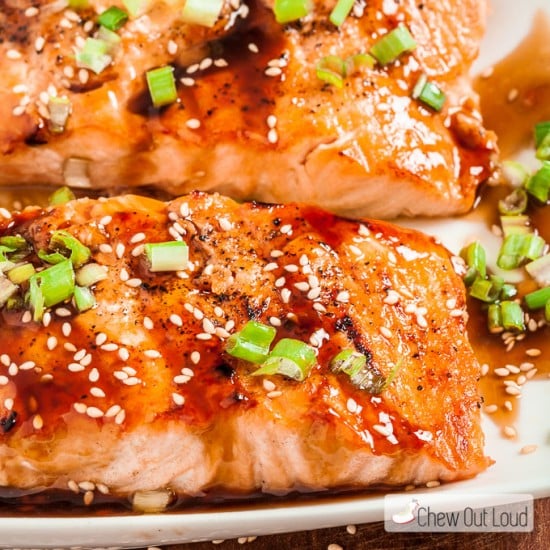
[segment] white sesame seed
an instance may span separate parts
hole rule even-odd
[[[276,270],[279,266],[278,265],[276,262],[270,262],[264,266],[263,271],[269,272],[270,271]]]
[[[32,424],[34,429],[38,430],[42,429],[44,424],[43,421],[42,417],[38,414],[36,414],[33,418]]]
[[[503,405],[506,410],[510,412],[514,409],[513,408],[511,401],[507,400],[505,400]]]
[[[283,256],[284,254],[284,252],[275,249],[270,252],[270,256],[273,258],[278,258]]]
[[[441,483],[437,480],[434,480],[430,481],[425,484],[427,488],[432,488],[439,487]]]
[[[86,404],[77,402],[73,404],[73,408],[76,409],[74,410],[80,414],[85,414],[87,409],[87,405]]]
[[[288,235],[292,234],[292,225],[290,224],[283,224],[285,225],[281,226],[280,231],[281,234],[288,234]]]
[[[9,379],[8,377],[4,375],[0,375],[0,385],[3,386],[7,385],[9,381]]]
[[[248,46],[248,50],[252,52],[253,53],[259,53],[259,49],[257,45],[254,43],[249,43]]]
[[[115,416],[121,411],[121,407],[120,406],[115,404],[116,405],[113,405],[106,411],[104,416],[107,417],[111,417]]]
[[[117,351],[119,347],[118,344],[114,343],[106,343],[99,347],[104,351],[110,352],[114,351]]]
[[[203,340],[204,341],[209,340],[212,338],[212,334],[208,333],[198,333],[195,337],[199,340]]]
[[[326,309],[324,305],[319,302],[317,302],[313,304],[313,308],[320,313],[326,313],[327,310]]]
[[[127,361],[129,358],[130,357],[130,353],[127,348],[121,348],[118,350],[118,354],[119,358],[123,361]]]
[[[43,317],[42,323],[44,327],[48,327],[50,325],[52,317],[50,312],[46,312]]]
[[[346,405],[349,412],[354,413],[357,411],[358,407],[357,402],[352,398],[348,398],[347,403],[347,405]]]
[[[523,446],[520,450],[520,454],[524,455],[526,454],[530,454],[534,452],[538,449],[538,446],[534,444],[530,445]]]
[[[213,63],[213,62],[212,58],[208,57],[205,57],[199,64],[199,69],[203,71],[211,67]]]
[[[139,278],[131,278],[125,282],[126,285],[133,288],[136,288],[142,285],[142,280]]]
[[[227,67],[228,66],[228,62],[225,59],[221,58],[216,58],[218,59],[214,60],[214,65],[219,68]]]
[[[100,388],[96,387],[92,387],[90,390],[90,394],[95,397],[104,398],[106,395],[104,391]]]
[[[100,376],[98,369],[94,367],[89,373],[88,378],[90,382],[94,382],[93,383],[98,381]]]
[[[497,376],[504,377],[508,376],[510,373],[508,369],[504,367],[494,368],[494,372]]]
[[[32,320],[32,316],[31,312],[27,310],[27,311],[24,312],[21,319],[22,323],[28,323]]]
[[[24,13],[26,17],[31,17],[35,16],[39,13],[39,9],[37,7],[33,6],[27,8]]]
[[[200,352],[196,351],[193,351],[190,356],[190,358],[193,364],[198,364],[200,361],[201,355],[200,357]]]
[[[13,377],[17,375],[19,371],[17,364],[13,363],[11,363],[8,369],[8,374]]]
[[[530,357],[536,357],[541,355],[541,350],[537,348],[531,348],[525,351],[525,353]]]
[[[287,288],[283,288],[281,291],[281,298],[283,302],[283,303],[288,304],[291,296],[291,291]]]
[[[110,245],[106,243],[103,243],[99,245],[99,248],[100,252],[107,254],[112,253],[113,250],[111,245]]]
[[[310,300],[313,300],[318,299],[321,293],[321,287],[313,287],[307,294],[307,298]]]
[[[81,372],[85,370],[85,367],[83,366],[79,363],[70,363],[67,367],[68,371],[76,373],[77,372]]]
[[[486,413],[491,414],[497,411],[498,409],[498,405],[494,404],[490,404],[492,405],[486,405],[484,409]]]
[[[119,425],[123,424],[126,416],[125,410],[123,409],[116,414],[115,419],[115,423]]]
[[[183,85],[187,87],[191,87],[194,86],[196,82],[195,79],[194,79],[190,77],[184,77],[180,79],[180,81]]]
[[[183,322],[181,317],[175,313],[170,315],[169,319],[171,323],[178,327],[182,327],[183,326]]]
[[[302,281],[300,282],[294,283],[294,287],[301,291],[306,292],[310,289],[310,287],[308,283],[304,281]]]
[[[23,371],[29,370],[33,369],[36,365],[34,361],[25,361],[19,365],[19,369]]]
[[[175,375],[173,379],[174,383],[179,385],[182,384],[186,384],[190,379],[190,377],[182,374],[178,375]]]
[[[384,326],[381,326],[379,330],[382,335],[387,338],[392,338],[393,334],[391,330]]]
[[[346,527],[346,531],[351,535],[355,535],[357,531],[357,527],[354,525],[347,525]]]
[[[106,215],[99,220],[99,224],[104,226],[109,225],[112,221],[112,216],[110,215]],[[107,246],[112,249],[110,246],[110,245]]]
[[[3,353],[5,354],[0,355],[0,361],[4,366],[9,367],[9,366],[11,363],[11,359],[8,354]]]
[[[58,307],[60,308],[56,308],[55,313],[58,317],[68,317],[72,315],[71,311],[68,309],[64,307]]]
[[[350,299],[349,292],[345,291],[341,291],[337,294],[336,299],[337,302],[345,303],[349,302],[349,297]]]
[[[148,316],[144,317],[143,322],[144,327],[148,330],[152,330],[154,328],[154,324],[153,322]]]
[[[73,480],[69,480],[67,483],[67,487],[73,492],[75,493],[79,493],[80,491],[80,490],[77,483]]]
[[[516,430],[511,426],[504,426],[503,430],[503,434],[507,437],[509,438],[513,438],[516,437]]]
[[[281,320],[278,317],[272,316],[269,319],[270,325],[278,327],[282,325],[282,324]]]
[[[285,277],[279,277],[275,282],[275,287],[279,288],[285,285],[286,281]]]
[[[147,350],[146,350],[143,352],[145,356],[152,359],[156,359],[162,357],[161,353],[157,350],[151,349]]]
[[[186,121],[186,126],[190,129],[196,130],[197,129],[201,127],[201,123],[199,119],[195,118],[192,118]]]
[[[196,319],[200,321],[204,318],[204,314],[201,310],[197,308],[193,308],[193,315],[195,318]]]
[[[264,72],[265,75],[271,77],[281,76],[282,72],[281,68],[277,67],[268,67]]]
[[[36,52],[41,52],[43,49],[45,45],[45,41],[44,37],[40,36],[38,36],[35,41],[34,46]]]
[[[290,273],[294,273],[299,271],[299,267],[297,265],[293,264],[289,264],[285,266],[284,265],[284,270]]]
[[[172,398],[175,404],[179,406],[180,406],[184,405],[185,401],[185,397],[177,393],[172,393]]]
[[[278,397],[282,395],[283,392],[281,391],[276,390],[274,391],[268,392],[266,395],[268,398],[273,399]]]
[[[115,253],[118,259],[120,259],[123,257],[125,250],[125,245],[122,243],[118,243],[115,248]]]
[[[141,380],[139,378],[135,377],[129,377],[123,380],[122,379],[123,384],[130,386],[134,386],[140,384],[141,382]]]
[[[267,139],[269,143],[274,144],[278,142],[279,138],[277,130],[274,128],[270,128],[267,134]]]
[[[521,389],[515,386],[507,386],[505,389],[506,393],[507,393],[510,395],[517,396],[521,394]]]
[[[11,411],[12,410],[14,405],[14,401],[13,399],[8,397],[4,401],[4,407],[9,411]]]
[[[167,44],[167,51],[170,55],[174,55],[176,54],[178,50],[178,46],[176,42],[172,40],[169,40]]]
[[[6,53],[6,57],[11,60],[17,60],[22,58],[22,54],[18,51],[14,49],[9,49]]]

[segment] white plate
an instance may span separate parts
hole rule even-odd
[[[320,499],[300,503],[275,504],[212,511],[144,516],[59,518],[0,518],[0,548],[45,548],[66,547],[91,548],[136,547],[238,537],[296,531],[383,520],[383,495]],[[490,420],[484,419],[484,426],[487,437],[487,453],[497,461],[495,465],[475,479],[432,489],[438,491],[509,492],[530,493],[537,497],[550,496],[550,391],[550,381],[528,383],[524,389],[518,428],[521,439],[512,442],[502,438]],[[548,0],[523,0],[519,9],[517,0],[492,0],[493,11],[487,35],[476,68],[480,70],[501,58],[516,45],[528,31],[534,14],[539,7],[548,7]],[[429,232],[441,235],[443,242],[456,251],[470,235],[479,233],[480,227],[466,221],[453,220],[435,223],[431,222],[414,224]],[[538,444],[538,451],[529,455],[519,455],[519,449],[526,444]]]

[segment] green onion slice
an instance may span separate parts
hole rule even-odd
[[[511,160],[506,160],[502,162],[502,172],[505,179],[514,187],[519,187],[525,184],[528,179],[530,175],[529,171],[526,166],[519,162]]]
[[[271,352],[260,368],[252,373],[254,375],[270,375],[279,374],[293,379],[299,381],[303,381],[309,374],[316,361],[316,354],[314,349],[302,341],[290,338],[283,338],[276,344]]]
[[[91,255],[90,249],[84,245],[67,231],[61,230],[54,231],[50,240],[50,247],[55,250],[66,251],[70,252],[70,259],[74,267],[79,267],[88,261]]]
[[[543,159],[541,168],[530,177],[525,184],[525,188],[528,193],[541,202],[545,204],[548,200],[550,187],[550,161],[544,160]]]
[[[85,265],[80,268],[75,274],[76,282],[79,286],[88,287],[93,285],[102,280],[107,279],[108,275],[106,269],[101,265],[93,262]]]
[[[299,19],[307,15],[312,10],[312,4],[311,0],[275,0],[273,8],[276,20],[279,24],[285,24]]]
[[[164,66],[146,72],[146,78],[151,99],[154,107],[159,108],[174,103],[177,99],[177,92],[175,78],[173,74],[174,70],[172,66]]]
[[[331,360],[330,367],[333,372],[343,372],[351,377],[358,374],[366,365],[367,361],[366,356],[351,349],[344,349]]]
[[[522,332],[525,330],[523,309],[516,301],[503,301],[500,303],[502,318],[502,325],[505,330],[512,330]]]
[[[51,132],[60,133],[64,131],[71,111],[71,101],[66,97],[50,97],[48,101],[49,123]]]
[[[446,96],[442,90],[435,84],[427,79],[427,75],[422,74],[419,78],[412,92],[412,97],[420,101],[437,112],[441,111],[446,100]]]
[[[501,268],[507,270],[514,269],[521,266],[527,260],[534,260],[542,255],[545,245],[545,241],[540,236],[533,234],[524,234],[512,233],[505,237],[497,259],[497,265]]]
[[[502,200],[499,200],[498,207],[500,214],[505,215],[519,215],[524,213],[527,208],[528,200],[526,191],[522,188],[516,188]]]
[[[335,86],[339,88],[343,87],[344,80],[346,76],[346,65],[344,61],[341,57],[334,55],[330,55],[322,58],[316,65],[316,74],[319,79]]]
[[[345,75],[351,75],[362,67],[374,68],[376,61],[370,54],[364,53],[359,53],[352,55],[348,56],[344,61],[345,69]]]
[[[223,6],[224,0],[186,0],[182,12],[182,18],[185,22],[210,27],[214,26],[222,10]]]
[[[96,302],[93,294],[88,287],[75,286],[74,291],[74,298],[76,307],[80,313],[88,310],[95,306]]]
[[[470,296],[479,300],[490,303],[498,299],[504,282],[502,278],[493,276],[489,279],[485,279],[477,278],[471,285],[469,291]]]
[[[533,310],[545,307],[546,303],[550,300],[550,287],[545,287],[532,292],[525,295],[524,298],[525,303],[530,310]]]
[[[79,67],[88,69],[97,74],[101,73],[104,70],[111,64],[112,58],[109,54],[110,45],[106,41],[89,37],[87,38],[81,51],[77,52],[76,57],[77,64]]]
[[[186,269],[188,262],[188,246],[185,242],[179,241],[171,241],[159,243],[149,243],[145,245],[144,250],[149,263],[149,268],[151,272],[173,271],[178,271]]]
[[[20,284],[26,281],[33,275],[37,272],[34,267],[31,263],[24,263],[14,267],[6,273],[8,277],[14,284]]]
[[[270,346],[276,334],[275,328],[256,321],[249,321],[240,331],[233,334],[228,338],[225,349],[227,353],[233,356],[253,363],[260,364],[268,357]]]
[[[525,215],[505,215],[500,217],[500,221],[504,237],[513,234],[526,234],[531,233],[530,220],[529,216]]]
[[[350,13],[353,6],[355,0],[338,0],[329,17],[330,21],[336,26],[341,26]]]
[[[99,15],[97,20],[98,24],[103,26],[111,31],[116,31],[120,29],[128,20],[129,16],[127,12],[115,6],[111,6],[105,10]]]
[[[122,0],[122,2],[128,11],[131,16],[134,17],[138,16],[142,14],[149,3],[149,0]]]
[[[74,292],[75,284],[75,276],[72,263],[68,258],[62,262],[58,263],[39,272],[30,277],[29,281],[30,287],[30,299],[34,312],[34,319],[39,321],[42,317],[44,308],[50,307],[71,298]]]
[[[416,48],[417,44],[407,27],[403,24],[399,24],[397,27],[385,35],[373,45],[370,51],[371,55],[382,65],[386,65],[394,61],[404,53],[412,51]]]
[[[53,206],[63,204],[75,199],[75,195],[71,189],[67,186],[63,186],[58,189],[48,197],[48,201],[49,205]]]
[[[501,307],[500,303],[493,303],[488,306],[487,315],[487,324],[488,328],[491,333],[497,333],[502,332],[503,328],[503,324]]]
[[[465,261],[468,267],[468,270],[464,278],[465,284],[468,285],[472,284],[477,278],[485,279],[487,274],[486,263],[486,254],[484,249],[480,242],[476,241],[470,244],[461,250],[460,255]]]

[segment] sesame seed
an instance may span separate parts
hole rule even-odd
[[[141,383],[141,381],[139,378],[135,377],[129,377],[122,380],[122,383],[128,386],[133,386],[137,385]]]
[[[122,243],[118,243],[115,248],[115,253],[118,259],[120,259],[123,257],[125,250],[125,245]]]
[[[355,535],[357,531],[357,527],[354,525],[347,525],[346,527],[346,531],[351,535]]]
[[[19,369],[23,371],[33,369],[36,365],[34,361],[25,361],[19,365]]]
[[[327,310],[326,309],[324,305],[318,302],[313,304],[313,308],[320,313],[326,313]]]
[[[225,326],[225,328],[227,331],[231,331],[235,326],[235,322],[232,320],[228,320]]]
[[[9,378],[4,375],[0,375],[0,385],[3,386],[7,385],[9,381]]]
[[[212,58],[208,57],[205,57],[199,64],[199,69],[203,71],[211,67],[213,63],[213,62]]]
[[[184,405],[185,401],[185,397],[177,393],[172,393],[172,398],[175,404],[179,406],[180,406]]]
[[[105,495],[109,494],[110,490],[109,489],[107,486],[101,483],[96,483],[96,488],[101,494]]]
[[[186,121],[186,125],[189,129],[193,129],[195,130],[199,128],[200,128],[201,124],[200,120],[196,118],[192,118]]]
[[[541,350],[537,348],[531,348],[525,351],[525,353],[530,357],[536,357],[541,355]]]
[[[107,254],[112,253],[113,250],[111,245],[110,245],[106,243],[103,243],[99,245],[99,248],[100,252]]]
[[[276,262],[270,262],[264,266],[263,271],[269,272],[270,271],[276,270],[279,266],[278,265]]]
[[[125,284],[130,287],[135,288],[136,288],[142,285],[142,280],[139,278],[132,278],[128,280],[127,280]]]
[[[294,287],[301,291],[306,292],[310,289],[310,287],[308,283],[304,281],[300,282],[294,283]]]
[[[145,240],[146,236],[143,232],[140,232],[133,235],[130,240],[130,243],[135,244],[136,244]]]
[[[0,356],[0,361],[4,366],[9,367],[9,366],[11,363],[11,359],[8,354],[3,354],[1,355]]]
[[[115,423],[119,425],[120,425],[124,422],[126,414],[124,409],[122,409],[116,414],[115,419]]]
[[[11,363],[8,370],[8,374],[13,377],[17,375],[19,371],[18,367],[15,363]]]
[[[104,413],[99,408],[95,407],[87,407],[86,412],[87,416],[91,418],[100,418],[104,416]]]
[[[259,50],[258,46],[254,43],[249,43],[248,46],[249,51],[250,51],[253,53],[258,53],[259,51]]]
[[[264,72],[265,75],[271,77],[281,76],[282,72],[281,68],[277,67],[268,67]]]
[[[24,13],[26,17],[31,17],[35,16],[39,13],[39,9],[37,7],[33,6],[27,8]]]
[[[106,215],[99,220],[99,224],[104,226],[109,225],[112,221],[112,216],[108,215]],[[110,245],[106,245],[108,246],[112,249]]]
[[[494,372],[497,376],[504,377],[508,376],[510,373],[508,369],[504,367],[494,368]]]
[[[68,317],[72,315],[71,311],[67,308],[63,307],[58,307],[60,308],[56,308],[55,313],[58,317]]]
[[[498,409],[498,405],[494,404],[490,404],[492,405],[486,405],[484,408],[485,412],[489,414],[495,413]]]
[[[35,41],[34,46],[36,52],[41,52],[43,49],[45,45],[45,41],[44,37],[40,36],[38,36]]]
[[[94,367],[90,372],[88,376],[89,381],[92,382],[97,382],[97,380],[99,380],[100,375],[98,369]]]
[[[283,302],[283,303],[288,304],[291,296],[291,291],[287,288],[283,288],[281,291],[281,298]]]
[[[190,358],[193,363],[194,364],[198,364],[200,360],[201,356],[200,357],[200,352],[197,351],[193,351],[190,356]]]
[[[221,229],[225,231],[229,231],[229,230],[233,229],[233,224],[231,221],[226,218],[220,218],[218,222]]]
[[[86,506],[87,506],[91,505],[94,499],[94,493],[91,491],[86,491],[83,497],[83,501]]]
[[[507,400],[505,400],[503,405],[505,409],[509,412],[510,412],[514,409],[513,408],[511,401]]]
[[[481,376],[486,376],[488,373],[490,369],[489,365],[486,363],[485,363],[481,365]]]
[[[162,357],[161,353],[157,350],[151,349],[144,351],[144,355],[149,358],[154,359],[160,358]]]
[[[204,313],[200,310],[197,308],[193,308],[193,315],[195,318],[196,319],[200,321],[201,320],[204,318]]]
[[[538,369],[537,368],[533,368],[525,373],[527,374],[525,375],[527,379],[531,379],[535,376],[538,371]]]
[[[282,325],[282,324],[281,320],[277,317],[273,316],[272,315],[269,319],[270,324],[277,327]]]
[[[284,254],[285,253],[279,250],[273,250],[270,252],[270,256],[273,258],[278,258],[283,256]]]
[[[527,445],[522,447],[520,450],[520,454],[524,455],[533,453],[534,452],[538,449],[538,446],[533,444],[529,445]]]
[[[286,281],[285,277],[279,277],[275,282],[275,287],[279,288],[285,285]]]
[[[178,50],[178,46],[176,42],[172,40],[169,40],[167,46],[167,51],[170,55],[174,55],[176,54]]]
[[[274,144],[278,142],[279,138],[277,130],[273,128],[272,128],[268,131],[267,135],[267,139],[269,143]]]
[[[73,492],[75,493],[79,493],[80,491],[78,484],[73,480],[69,480],[67,483],[68,488]]]
[[[72,329],[72,327],[70,323],[66,322],[64,322],[62,326],[62,332],[65,337],[69,337],[71,333]]]
[[[285,225],[281,226],[280,231],[281,234],[288,234],[288,235],[292,234],[292,228],[291,224],[283,224]]]
[[[372,426],[374,430],[383,436],[386,437],[390,436],[392,434],[393,430],[391,426],[376,424]]]
[[[85,370],[85,367],[83,366],[79,363],[70,363],[67,367],[68,371],[76,373],[77,372],[81,372]]]
[[[117,351],[119,347],[118,344],[114,343],[106,343],[99,347],[104,351],[109,351],[107,352]]]
[[[225,59],[221,58],[216,58],[218,59],[214,60],[214,65],[219,68],[227,67],[228,66],[228,62]]]
[[[327,546],[327,550],[343,550],[343,548],[341,545],[334,543],[332,543]]]
[[[507,386],[505,389],[506,393],[507,393],[510,395],[517,396],[521,394],[521,389],[516,386]]]
[[[170,322],[176,326],[181,327],[183,326],[183,322],[181,317],[179,315],[175,314],[171,314],[169,318]]]
[[[104,398],[106,395],[104,391],[100,388],[96,387],[92,387],[90,390],[90,394],[94,396],[95,397]]]
[[[118,354],[119,358],[123,361],[127,361],[128,360],[130,356],[130,352],[125,348],[121,348],[118,350]]]
[[[345,291],[341,291],[337,294],[336,299],[337,302],[345,303],[349,302],[349,298],[350,298],[349,292]]]
[[[104,417],[111,417],[115,416],[121,411],[121,407],[118,405],[112,405],[105,413]]]
[[[148,316],[144,317],[143,322],[144,327],[148,330],[152,330],[154,328],[154,324],[153,322]]]
[[[17,60],[22,58],[22,54],[18,51],[14,49],[9,49],[6,53],[6,57],[11,60]]]
[[[272,391],[267,393],[266,396],[271,399],[277,398],[278,397],[282,395],[282,391],[279,391],[275,390],[277,391]]]
[[[503,434],[508,438],[515,438],[516,436],[516,430],[511,426],[505,426],[503,429]]]
[[[320,298],[319,297],[321,293],[321,287],[314,287],[316,288],[312,288],[307,294],[307,298],[310,300],[316,300],[314,299]]]
[[[354,413],[357,411],[358,407],[357,403],[353,398],[349,398],[347,401],[347,405],[346,405],[349,412]]]
[[[434,480],[427,482],[426,485],[427,488],[434,488],[440,486],[440,481],[436,480]]]
[[[88,406],[83,403],[81,403],[77,402],[73,404],[73,409],[74,407],[75,411],[81,414],[85,414]]]
[[[291,273],[297,272],[299,271],[299,267],[297,265],[293,264],[289,264],[285,266],[284,265],[284,270]]]
[[[32,316],[31,312],[27,310],[24,314],[23,314],[21,319],[22,323],[28,323],[32,320]]]
[[[266,379],[264,379],[262,383],[264,389],[269,392],[273,391],[276,389],[276,385],[270,380]]]
[[[191,87],[195,85],[196,80],[190,77],[184,77],[180,79],[180,81],[183,85],[187,87]]]
[[[204,341],[209,340],[212,338],[212,334],[208,333],[198,333],[195,337],[199,340],[203,340]]]
[[[508,92],[507,99],[508,102],[512,102],[516,100],[519,95],[519,92],[515,87]]]

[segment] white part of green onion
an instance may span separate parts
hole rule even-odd
[[[216,22],[221,12],[223,5],[223,0],[186,0],[182,12],[182,18],[186,23],[196,24],[208,27],[212,27]]]
[[[149,268],[151,272],[173,271],[178,271],[185,270],[188,265],[188,261],[189,257],[187,244],[181,241],[171,241],[159,243],[149,243],[144,246],[144,253],[146,254],[149,264]]]

